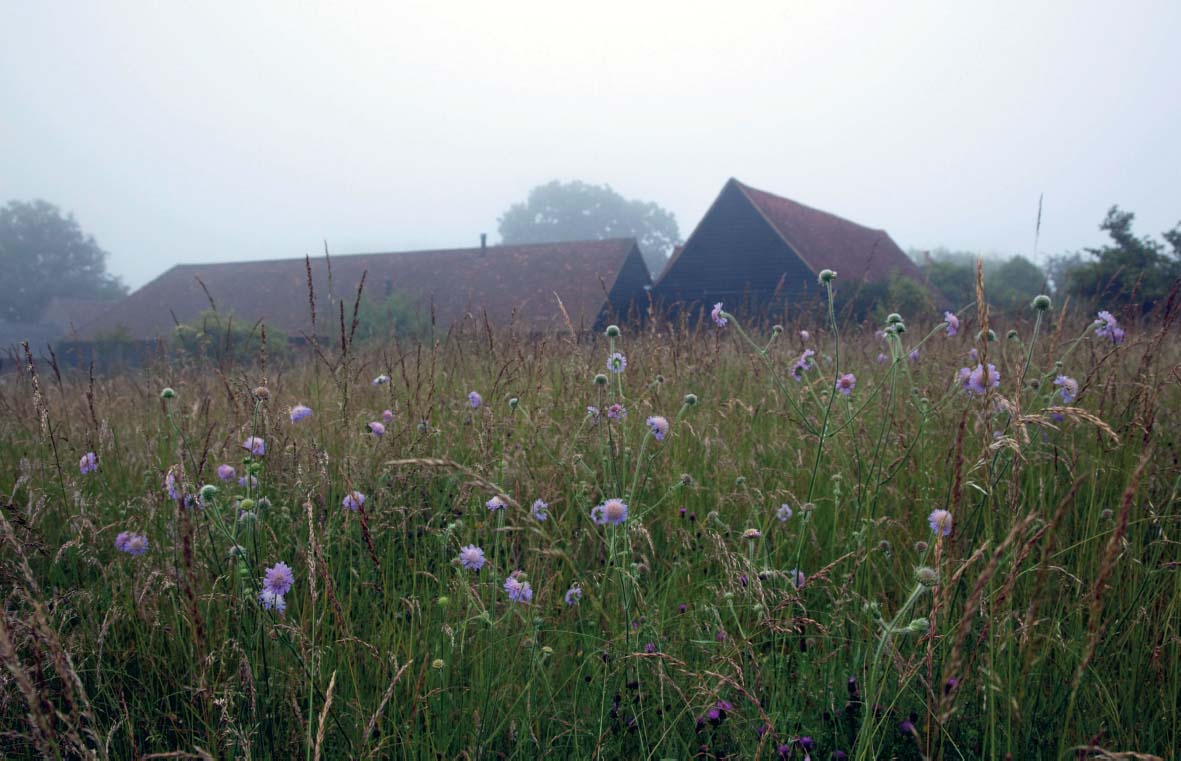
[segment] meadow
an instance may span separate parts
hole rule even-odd
[[[5,758],[790,758],[795,759],[1172,758],[1181,744],[1181,554],[1177,545],[1181,372],[1172,305],[1144,323],[1045,302],[1010,317],[990,317],[983,301],[952,314],[893,315],[878,325],[837,328],[831,309],[786,326],[748,325],[722,308],[697,324],[622,326],[585,338],[524,336],[474,320],[430,341],[352,345],[347,334],[299,362],[232,365],[211,355],[159,361],[136,372],[96,379],[37,358],[0,383],[0,729]]]

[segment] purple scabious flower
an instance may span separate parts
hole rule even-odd
[[[781,522],[785,522],[791,518],[794,513],[788,504],[782,504],[778,509],[776,513],[777,519]]]
[[[284,596],[276,593],[269,589],[263,588],[259,593],[258,597],[260,605],[266,610],[274,610],[281,615],[285,613],[286,607]]]
[[[1077,380],[1067,376],[1062,375],[1058,375],[1053,382],[1053,385],[1059,388],[1059,393],[1063,403],[1068,404],[1072,403],[1077,396],[1079,387]]]
[[[116,549],[135,557],[141,556],[147,552],[149,548],[149,543],[146,535],[125,531],[119,533],[114,542]]]
[[[968,353],[968,357],[971,362],[978,362],[979,358],[979,351],[975,348],[971,348]]]
[[[489,499],[485,504],[488,510],[491,511],[504,510],[507,504],[501,496],[497,495]]]
[[[957,372],[956,380],[964,390],[969,390],[969,384],[972,371],[969,367],[962,367]]]
[[[803,342],[808,342],[810,339],[810,334],[808,330],[799,330],[799,336]]]
[[[888,362],[890,358],[887,354],[883,353],[879,353],[876,358],[877,364],[884,364]]]
[[[223,481],[227,481],[233,479],[235,474],[235,470],[231,465],[225,464],[218,465],[217,472],[218,478]]]
[[[548,505],[543,499],[537,499],[532,504],[530,513],[534,519],[540,521],[544,521],[548,519]]]
[[[627,519],[628,515],[628,507],[620,498],[608,499],[608,500],[592,509],[590,514],[592,519],[596,524],[603,525],[609,524],[616,525],[624,523]]]
[[[647,418],[646,423],[657,441],[663,441],[669,430],[669,422],[664,416],[651,416]]]
[[[394,414],[391,410],[387,409],[382,412],[382,422],[387,426],[394,421]]]
[[[485,555],[482,549],[474,545],[468,545],[461,548],[458,558],[462,566],[468,570],[473,571],[480,571],[485,564],[486,560]]]
[[[263,588],[279,596],[285,595],[292,587],[294,583],[294,577],[291,568],[285,563],[281,561],[266,570],[263,582]]]
[[[814,365],[812,358],[815,354],[815,351],[811,349],[805,349],[792,367],[790,373],[793,378],[798,381],[802,380],[803,373],[811,369]]]
[[[710,314],[711,318],[719,328],[725,327],[728,323],[727,319],[723,314],[723,302],[717,302],[713,307]]]
[[[804,573],[797,569],[791,569],[789,572],[789,576],[793,585],[797,590],[801,589],[805,585],[806,577]]]
[[[621,352],[615,352],[608,357],[607,364],[608,370],[614,373],[622,373],[628,364],[626,358]]]
[[[259,483],[258,479],[252,474],[245,474],[237,480],[239,485],[244,488],[255,489],[258,487]]]
[[[564,596],[565,604],[568,606],[574,606],[580,601],[583,595],[583,591],[581,587],[578,583],[575,583],[567,590]]]
[[[586,408],[587,412],[587,416],[593,424],[598,422],[601,412],[600,408],[593,405],[591,405]]]
[[[166,474],[164,481],[164,486],[165,490],[171,499],[178,500],[183,497],[183,470],[181,465],[177,464],[170,467]]]
[[[840,375],[835,384],[835,387],[838,392],[848,397],[856,385],[856,379],[853,373],[848,373]]]
[[[521,603],[530,603],[533,597],[533,592],[529,582],[520,580],[524,573],[518,570],[509,576],[505,581],[503,586],[511,601]]]
[[[1119,344],[1123,343],[1125,337],[1125,333],[1123,329],[1119,327],[1117,319],[1108,311],[1098,311],[1098,317],[1097,324],[1101,325],[1096,331],[1096,336],[1109,337],[1113,344]]]
[[[953,312],[946,311],[943,316],[947,325],[946,336],[951,337],[957,335],[960,325],[960,320]]]
[[[98,470],[98,462],[96,453],[92,452],[88,452],[80,458],[79,466],[81,475],[89,474]]]
[[[384,436],[386,430],[384,424],[378,421],[373,421],[366,424],[369,431],[373,436],[378,437]]]
[[[300,404],[292,407],[290,411],[290,419],[292,424],[296,423],[301,420],[308,418],[312,415],[312,409],[304,405]]]
[[[951,533],[953,525],[953,519],[952,515],[949,511],[942,509],[935,509],[929,514],[928,521],[932,531],[943,536],[947,536]]]
[[[354,490],[349,492],[342,501],[342,506],[350,510],[355,511],[359,510],[366,501],[366,497],[363,493]]]
[[[904,735],[915,735],[915,724],[909,720],[904,720],[898,724],[899,731]]]
[[[266,451],[266,446],[265,442],[261,437],[255,436],[250,436],[243,442],[242,447],[248,451],[254,456],[260,457],[265,455]]]
[[[917,362],[920,357],[919,349],[915,349],[908,353],[908,359],[913,362]]]
[[[608,407],[607,416],[609,419],[619,421],[626,417],[627,413],[626,409],[621,404],[615,403]]]
[[[1000,375],[995,366],[990,363],[986,365],[978,364],[976,368],[970,372],[966,384],[966,388],[971,394],[979,396],[985,394],[987,390],[999,387]]]
[[[376,386],[388,384],[390,381],[390,376],[385,374],[380,374],[374,378],[371,382],[372,385]]]
[[[468,393],[469,406],[473,409],[478,409],[482,404],[482,398],[480,394],[474,390]]]

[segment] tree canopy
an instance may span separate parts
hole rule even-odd
[[[8,280],[4,299],[0,304],[0,319],[21,322],[37,321],[53,297],[70,297],[100,300],[115,300],[126,294],[126,287],[106,270],[107,254],[92,237],[84,233],[72,215],[63,216],[57,207],[43,200],[29,202],[13,201],[0,208],[0,270]]]
[[[578,181],[563,183],[556,180],[532,189],[524,202],[513,204],[499,219],[499,231],[503,244],[514,244],[632,237],[636,238],[650,270],[656,275],[674,246],[681,242],[678,226],[674,215],[654,202],[626,199],[608,185],[597,186]]]

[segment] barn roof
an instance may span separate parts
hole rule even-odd
[[[744,184],[732,177],[723,189],[723,194],[732,187],[741,193],[815,275],[825,268],[835,270],[844,282],[883,280],[894,273],[922,281],[921,273],[917,266],[897,245],[884,230],[866,227],[838,216]],[[685,246],[676,250],[662,271],[660,279],[672,270]]]
[[[316,295],[317,333],[325,335],[339,322],[337,300],[350,311],[362,273],[366,272],[365,294],[380,299],[395,291],[416,301],[423,310],[432,308],[439,324],[446,325],[470,315],[533,330],[564,329],[565,321],[558,299],[576,328],[591,327],[604,310],[626,263],[632,273],[637,265],[629,258],[642,256],[634,239],[618,239],[389,253],[357,254],[310,259]],[[237,320],[259,321],[294,335],[311,334],[306,261],[302,258],[243,262],[177,265],[109,309],[87,325],[84,338],[123,331],[136,339],[170,335],[176,320],[187,322],[209,308],[211,297],[220,313],[232,313]],[[638,291],[647,284],[648,272],[643,268],[644,283],[635,284]]]
[[[866,227],[837,216],[743,184],[731,179],[812,271],[817,274],[824,269],[833,269],[845,280],[881,280],[894,272],[920,280],[921,274],[916,265],[897,245],[884,230]]]

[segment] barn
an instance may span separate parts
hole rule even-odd
[[[897,275],[924,283],[919,269],[884,230],[870,228],[730,179],[683,246],[679,247],[665,267],[653,289],[654,299],[673,314],[686,309],[693,312],[721,301],[728,309],[760,313],[779,312],[789,305],[814,301],[818,296],[817,275],[826,268],[838,272],[838,286],[847,293],[861,284],[876,282]]]
[[[339,322],[339,304],[344,303],[350,312],[363,272],[367,297],[381,300],[396,293],[413,304],[443,330],[467,318],[533,333],[596,329],[645,305],[650,276],[635,239],[622,239],[479,247],[457,249],[240,262],[176,265],[88,323],[80,334],[91,341],[114,336],[139,342],[170,336],[178,323],[191,322],[214,304],[219,312],[250,323],[261,321],[294,337],[311,336],[313,330],[308,292],[308,266],[315,286],[317,335],[333,335]]]

